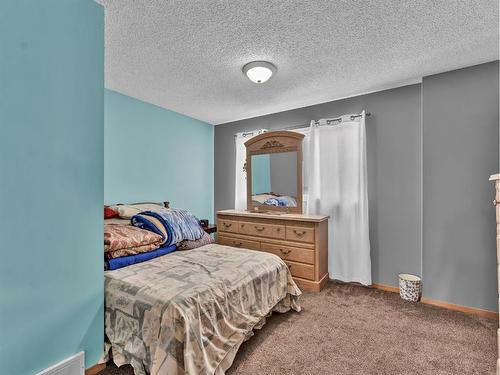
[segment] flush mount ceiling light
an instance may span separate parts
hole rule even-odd
[[[271,77],[277,70],[276,66],[269,62],[265,61],[253,61],[243,66],[243,72],[252,82],[260,84],[260,83],[264,83],[270,79]]]

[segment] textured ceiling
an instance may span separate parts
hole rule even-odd
[[[105,6],[106,24],[106,88],[215,124],[291,109],[396,85],[427,75],[499,59],[499,0],[402,0],[361,1],[357,0],[313,1],[228,0],[224,1],[194,0],[97,0]],[[252,84],[242,73],[242,65],[253,60],[269,60],[277,66],[279,72],[263,85]]]

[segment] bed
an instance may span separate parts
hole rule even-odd
[[[265,318],[274,311],[282,313],[291,310],[300,311],[298,298],[301,293],[294,282],[286,265],[280,258],[272,254],[214,244],[209,244],[193,250],[175,252],[152,260],[113,271],[105,271],[105,331],[107,338],[107,353],[111,352],[116,365],[131,364],[136,375],[158,375],[162,374],[175,375],[188,374],[221,375],[230,367],[241,344],[252,335],[253,330],[261,327],[265,322]]]

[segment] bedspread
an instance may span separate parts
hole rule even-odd
[[[214,244],[210,244],[190,251],[172,253],[153,260],[114,271],[105,272],[105,331],[112,348],[113,359],[117,365],[132,364],[136,375],[148,373],[153,375],[200,374],[222,374],[230,366],[241,343],[252,334],[252,329],[258,327],[272,311],[285,312],[291,308],[299,312],[298,296],[302,294],[294,282],[286,265],[280,258],[272,254]]]

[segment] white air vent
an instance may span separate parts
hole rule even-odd
[[[83,351],[73,356],[68,358],[57,364],[38,373],[37,375],[84,375],[85,367],[84,353]]]

